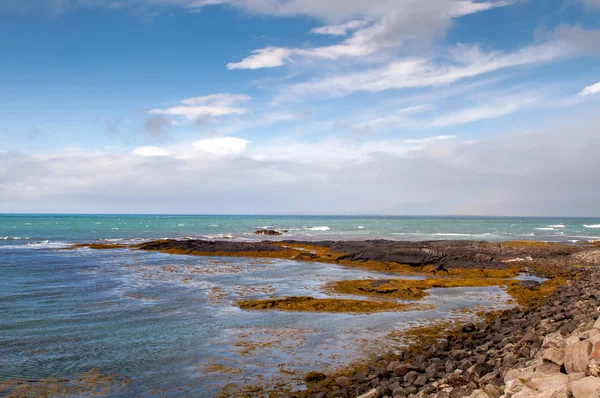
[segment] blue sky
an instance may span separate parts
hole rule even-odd
[[[298,213],[599,215],[600,189],[592,189],[598,139],[600,92],[600,4],[599,0],[347,0],[343,1],[279,0],[4,0],[0,6],[0,191],[5,198],[0,211]],[[355,194],[353,185],[363,185],[365,193]],[[174,184],[169,193],[159,181]]]

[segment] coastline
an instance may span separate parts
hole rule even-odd
[[[539,351],[537,340],[529,341],[518,333],[529,336],[541,326],[540,333],[570,333],[582,324],[591,322],[598,303],[594,295],[589,293],[598,277],[598,272],[592,266],[599,263],[598,243],[568,245],[551,243],[518,241],[495,243],[472,241],[442,241],[408,242],[378,240],[345,242],[325,241],[320,242],[278,241],[245,242],[190,240],[160,240],[128,246],[132,249],[154,251],[176,255],[222,256],[290,259],[298,261],[333,263],[389,273],[421,275],[443,280],[451,279],[467,283],[495,278],[511,279],[524,272],[545,279],[541,282],[533,281],[520,282],[508,287],[518,304],[511,310],[479,314],[479,318],[486,320],[464,325],[431,325],[417,331],[425,337],[396,354],[381,355],[372,362],[352,365],[360,371],[334,373],[327,375],[314,372],[305,376],[307,390],[288,394],[299,397],[354,397],[363,394],[367,397],[444,396],[467,396],[489,384],[500,390],[504,385],[503,377],[510,367],[524,367]],[[568,299],[576,296],[572,292],[584,290],[585,308],[577,319],[571,316],[568,307],[572,303],[560,296],[566,292]],[[469,351],[467,356],[447,366],[451,351]],[[281,391],[256,391],[250,395],[240,392],[238,396],[282,395]],[[83,245],[95,249],[123,248],[119,245]],[[488,347],[486,357],[475,348],[479,344]],[[513,342],[506,334],[515,332],[521,338]],[[511,345],[510,360],[505,360],[507,353],[504,347]],[[556,316],[557,320],[541,323],[550,316]],[[529,354],[522,348],[529,347]],[[440,358],[446,359],[443,365]],[[449,374],[458,374],[458,378]]]

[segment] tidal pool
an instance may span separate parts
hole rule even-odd
[[[412,322],[456,316],[457,310],[503,308],[509,298],[499,287],[432,289],[429,296],[415,304],[428,304],[436,307],[426,311],[392,312],[363,315],[240,310],[234,303],[238,300],[291,296],[365,298],[350,296],[333,296],[322,292],[322,286],[330,281],[348,279],[383,278],[389,275],[329,264],[307,263],[283,260],[181,256],[126,250],[93,251],[89,250],[22,249],[0,251],[0,395],[17,392],[77,396],[103,395],[120,396],[215,396],[226,387],[229,392],[248,385],[283,385],[301,388],[301,378],[308,370],[328,371],[361,359],[376,351],[393,349],[392,341],[386,337],[391,331],[405,328]]]

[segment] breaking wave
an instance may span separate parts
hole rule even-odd
[[[600,228],[600,224],[586,225],[584,223],[583,227],[588,228]]]
[[[326,226],[317,226],[313,227],[303,227],[307,230],[314,231],[326,231],[330,230],[330,227]]]

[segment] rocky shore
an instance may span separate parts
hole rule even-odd
[[[425,290],[434,287],[503,285],[518,305],[508,310],[483,314],[480,321],[436,330],[428,336],[419,336],[418,342],[396,353],[377,357],[372,362],[355,366],[355,370],[326,375],[315,371],[305,375],[306,390],[289,395],[298,398],[385,398],[407,397],[536,398],[600,398],[600,252],[598,243],[570,245],[535,242],[504,242],[444,241],[406,242],[379,240],[365,241],[324,241],[320,242],[276,241],[248,242],[189,240],[162,240],[131,246],[135,249],[187,255],[263,257],[338,264],[397,274],[415,273],[428,276],[422,280],[387,279],[334,282],[325,287],[339,294],[361,295],[379,300],[408,299],[417,300],[427,294]],[[263,300],[240,303],[241,307],[251,310],[326,311],[340,310],[348,304],[339,299],[316,300],[309,297],[283,297],[276,300]],[[548,279],[541,283],[534,281],[517,281],[512,278],[524,272]],[[377,301],[364,302],[370,304],[369,311],[377,311]]]
[[[287,258],[302,261],[312,261],[369,266],[382,263],[388,271],[399,265],[410,268],[428,267],[427,271],[456,270],[508,270],[514,262],[536,260],[555,260],[590,250],[590,245],[568,245],[526,241],[520,242],[500,242],[496,243],[469,241],[430,241],[416,242],[381,240],[351,241],[295,241],[294,240],[250,242],[194,240],[177,240],[169,239],[144,243],[133,247],[141,250],[158,251],[177,254],[263,257]]]
[[[434,344],[418,347],[411,347],[396,355],[381,357],[357,372],[333,378],[315,374],[309,376],[307,391],[293,396],[308,397],[359,397],[364,398],[387,397],[448,397],[497,398],[502,397],[527,398],[600,398],[600,322],[598,308],[600,304],[600,271],[595,265],[582,268],[572,268],[570,279],[537,307],[524,309],[517,308],[487,315],[484,321],[463,325]]]

